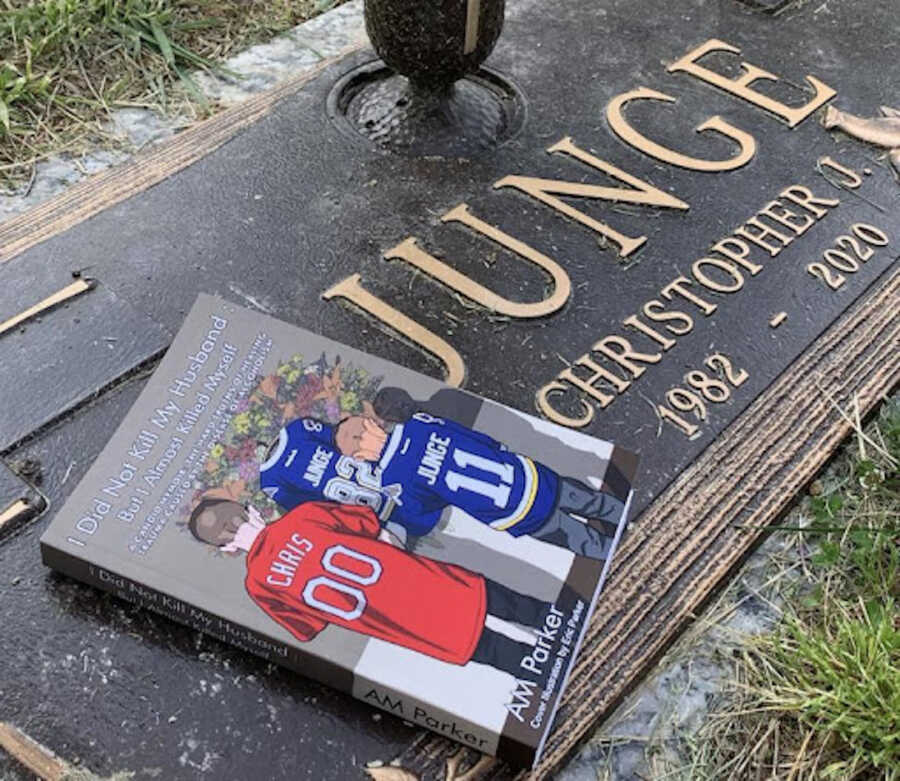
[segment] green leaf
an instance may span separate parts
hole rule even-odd
[[[5,128],[5,132],[9,133],[11,129],[9,111],[7,104],[0,98],[0,123]]]
[[[175,23],[172,28],[180,32],[207,29],[221,27],[225,24],[222,20],[210,17],[203,18],[187,22]]]
[[[166,63],[170,66],[174,66],[175,62],[175,58],[171,43],[160,25],[155,19],[151,19],[149,23],[155,40]]]
[[[181,69],[175,66],[175,70],[185,87],[194,99],[204,107],[208,107],[208,102],[205,96],[188,72]]]
[[[870,621],[874,624],[881,622],[885,616],[885,608],[880,599],[871,599],[866,601],[865,606],[866,613]]]
[[[17,98],[21,96],[25,89],[26,85],[26,80],[24,76],[19,76],[8,89],[6,99],[10,104]]]
[[[822,541],[820,553],[813,557],[813,562],[819,565],[829,566],[835,564],[838,560],[840,556],[840,547],[835,543],[828,541]]]

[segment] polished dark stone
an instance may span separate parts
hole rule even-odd
[[[0,396],[4,409],[0,417],[0,453],[71,408],[86,401],[112,381],[164,349],[171,339],[171,332],[122,298],[101,282],[98,286],[45,315],[26,322],[16,330],[0,336]],[[70,271],[79,267],[66,264],[19,264],[15,262],[6,268],[0,267],[0,278],[5,288],[2,294],[3,311],[16,312],[23,302],[34,303],[71,283]],[[143,281],[152,285],[151,275]]]
[[[123,417],[144,380],[139,376],[85,404],[161,349],[200,291],[222,295],[434,376],[441,374],[432,360],[349,307],[321,299],[323,290],[358,272],[366,289],[453,343],[468,364],[467,389],[532,412],[535,390],[607,334],[623,331],[620,322],[788,185],[804,184],[823,197],[840,197],[842,206],[772,260],[734,296],[708,294],[720,306],[585,430],[641,452],[637,513],[667,486],[852,303],[895,266],[900,235],[900,189],[878,150],[823,129],[814,116],[793,130],[748,104],[664,67],[709,37],[742,47],[742,58],[783,77],[773,88],[782,99],[802,103],[810,96],[791,87],[810,73],[839,90],[836,105],[866,117],[896,99],[900,62],[881,53],[894,45],[894,11],[882,2],[803,4],[781,16],[751,13],[739,2],[632,0],[553,4],[524,0],[511,7],[506,30],[487,65],[521,87],[529,106],[520,134],[487,155],[419,158],[387,153],[342,133],[323,108],[336,81],[376,58],[369,50],[335,65],[220,148],[185,170],[0,266],[0,311],[13,312],[68,282],[72,270],[89,266],[100,287],[0,343],[0,358],[17,366],[14,380],[2,378],[2,433],[7,444],[45,427],[27,446],[7,448],[6,460],[39,460],[51,505],[59,506]],[[47,571],[40,563],[37,540],[52,512],[0,542],[0,573],[18,573],[20,585],[0,588],[0,716],[101,773],[132,769],[138,778],[201,778],[204,760],[220,778],[361,779],[360,765],[371,759],[389,759],[416,733],[342,696]],[[606,184],[599,172],[544,150],[563,137],[690,203],[689,213],[571,200],[571,204],[631,235],[648,235],[647,243],[627,266],[598,246],[596,233],[494,183],[511,173]],[[517,322],[489,315],[399,262],[385,263],[381,253],[408,237],[499,294],[522,302],[542,299],[547,281],[535,269],[458,226],[440,224],[440,215],[464,201],[475,214],[557,260],[571,277],[573,296],[564,309],[547,319]],[[634,105],[627,114],[646,136],[686,153],[714,158],[734,151],[725,141],[694,134],[695,126],[715,113],[755,136],[758,156],[740,171],[709,175],[665,166],[623,145],[606,127],[602,109],[614,95],[644,85],[678,98],[676,106]],[[728,353],[750,376],[726,404],[712,405],[701,436],[691,441],[659,423],[651,408],[711,351]],[[893,241],[832,292],[805,271],[851,222],[870,222],[890,234]],[[856,194],[832,187],[815,168],[823,154],[870,174]],[[0,757],[0,777],[20,778],[8,759]],[[768,320],[782,310],[789,319],[774,331]],[[734,61],[716,65],[734,77]]]

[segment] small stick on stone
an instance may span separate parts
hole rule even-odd
[[[87,769],[78,768],[60,758],[49,749],[38,743],[13,725],[0,721],[0,749],[4,749],[25,768],[43,781],[131,781],[135,774],[129,771],[117,772],[107,778],[102,778]]]
[[[369,767],[365,768],[366,773],[375,781],[419,781],[419,777],[415,774],[401,767],[386,765],[375,767]]]
[[[467,9],[466,28],[464,44],[464,54],[471,54],[477,47],[479,36],[480,8],[481,0],[468,0]]]
[[[97,282],[92,279],[79,278],[71,284],[0,324],[0,335],[14,328],[23,322],[95,287]]]
[[[466,771],[460,772],[459,768],[466,754],[463,749],[459,749],[453,755],[446,760],[446,781],[477,781],[489,769],[493,766],[496,760],[492,757],[485,755],[481,755],[476,763]]]
[[[29,771],[35,774],[43,781],[63,781],[70,773],[70,766],[49,750],[29,737],[19,729],[5,722],[0,722],[0,746]]]
[[[24,515],[32,510],[32,505],[25,499],[18,499],[4,509],[0,510],[0,534],[6,526],[10,526]]]
[[[900,148],[896,148],[889,152],[889,159],[894,168],[898,175],[900,175]]]

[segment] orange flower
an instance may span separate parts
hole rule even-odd
[[[259,393],[269,398],[276,399],[279,380],[276,375],[269,375],[263,379],[258,388]]]

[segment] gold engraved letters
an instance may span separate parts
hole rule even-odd
[[[764,269],[763,265],[748,258],[755,245],[773,257],[841,202],[837,199],[818,198],[805,186],[792,185],[728,236],[714,244],[709,253],[692,264],[690,275],[680,275],[661,288],[659,296],[644,303],[639,314],[633,314],[621,321],[623,326],[636,330],[667,351],[677,343],[677,338],[693,331],[697,315],[707,317],[717,311],[719,305],[708,300],[706,291],[723,296],[733,295],[745,287],[747,276],[755,276]],[[621,336],[607,336],[592,346],[591,350],[537,391],[536,402],[539,409],[549,420],[571,427],[584,427],[593,421],[597,407],[604,410],[646,370],[636,365],[639,360],[646,364],[658,364],[661,354],[647,355],[640,353],[627,342],[628,350],[616,358],[604,349],[613,338],[625,341]],[[773,213],[779,216],[778,224],[787,227],[779,231],[765,222]],[[668,335],[661,334],[641,318],[661,325]],[[611,359],[617,366],[599,363],[604,358]],[[620,367],[630,371],[631,377],[621,375]],[[622,357],[634,359],[626,364]]]
[[[795,185],[784,189],[772,201],[693,262],[688,273],[676,276],[620,324],[633,335],[609,334],[596,341],[590,348],[536,392],[536,406],[550,420],[574,428],[592,423],[597,410],[607,407],[694,328],[698,318],[710,317],[719,307],[718,299],[735,294],[764,269],[763,261],[773,258],[837,206],[839,200],[816,197],[807,187]],[[495,190],[515,190],[600,235],[602,246],[612,245],[619,257],[629,257],[648,241],[646,235],[629,235],[564,201],[564,197],[686,211],[690,204],[676,196],[584,149],[567,136],[546,149],[550,154],[567,156],[614,181],[589,183],[516,174],[503,177],[494,183]],[[493,312],[516,319],[548,318],[562,309],[572,296],[572,284],[563,264],[473,214],[465,202],[447,211],[441,218],[442,224],[457,223],[538,267],[553,282],[543,300],[528,302],[513,301],[491,290],[427,251],[420,239],[411,235],[383,253],[387,259],[404,261],[459,294]],[[676,104],[677,98],[641,85],[612,98],[604,111],[613,133],[627,145],[649,157],[680,168],[703,173],[735,171],[750,162],[758,151],[753,135],[714,115],[700,124],[695,131],[720,134],[737,146],[732,156],[721,159],[696,158],[667,147],[640,133],[626,118],[626,106],[637,100]],[[740,55],[740,48],[712,38],[669,65],[668,73],[683,72],[738,97],[786,122],[792,129],[836,95],[834,90],[814,77],[805,77],[815,96],[801,106],[789,106],[752,88],[757,81],[780,81],[776,75],[743,61],[741,75],[730,79],[699,63],[706,55],[723,52]],[[357,273],[329,288],[322,297],[345,299],[444,362],[447,383],[461,386],[466,374],[462,356],[445,340],[364,289]],[[849,187],[858,186],[858,175],[827,157],[820,162],[839,172]]]
[[[571,280],[558,263],[504,232],[472,215],[467,204],[461,204],[445,214],[441,222],[459,222],[532,262],[549,274],[554,283],[554,293],[540,302],[524,303],[511,301],[498,295],[421,249],[414,238],[409,238],[384,253],[386,259],[402,259],[470,299],[492,311],[515,318],[531,318],[547,316],[560,309],[571,295]]]
[[[759,80],[778,81],[778,76],[747,62],[742,63],[742,73],[738,78],[729,79],[714,71],[708,69],[697,63],[704,55],[714,52],[728,52],[740,55],[740,49],[718,39],[710,39],[669,66],[668,72],[686,72],[710,84],[737,96],[785,120],[789,126],[793,128],[836,95],[835,90],[812,76],[807,76],[806,80],[816,93],[813,99],[800,107],[790,107],[751,88],[753,84]]]
[[[322,296],[327,300],[337,297],[344,298],[440,359],[446,368],[447,384],[461,386],[465,378],[465,365],[459,353],[443,339],[364,289],[360,283],[361,276],[355,273],[323,292]]]
[[[677,102],[675,98],[645,87],[641,87],[613,98],[607,106],[607,119],[614,132],[626,143],[650,156],[670,164],[693,170],[711,172],[727,171],[739,168],[748,163],[756,153],[756,141],[750,134],[738,129],[726,122],[719,116],[713,117],[697,127],[696,132],[713,131],[722,134],[736,142],[740,147],[738,154],[730,158],[716,161],[694,158],[684,155],[662,146],[646,138],[633,128],[624,117],[622,109],[629,102],[637,100],[658,100],[672,103]]]
[[[551,153],[558,152],[569,155],[629,185],[628,188],[602,186],[522,176],[508,176],[496,182],[494,188],[513,187],[539,200],[561,213],[596,231],[619,246],[621,256],[626,257],[646,242],[645,236],[635,238],[627,237],[609,226],[572,207],[555,196],[560,195],[624,202],[685,210],[689,208],[688,204],[673,196],[584,151],[575,145],[571,138],[567,137],[547,149]]]

